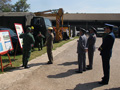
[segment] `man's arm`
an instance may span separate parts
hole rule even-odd
[[[110,44],[111,46],[112,40],[111,42],[112,38],[109,34],[105,39],[102,44],[98,49],[100,51],[104,50],[108,48],[109,48]]]
[[[80,39],[79,43],[80,47],[84,50],[86,49],[86,47],[83,43],[83,38],[81,36]]]
[[[22,38],[24,37],[24,33],[21,33],[19,37]]]

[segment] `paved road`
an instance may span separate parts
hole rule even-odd
[[[91,70],[81,73],[83,74],[78,74],[74,72],[78,69],[77,60],[77,54],[76,52],[77,44],[76,40],[75,40],[70,43],[66,44],[65,48],[63,49],[64,48],[57,49],[58,51],[54,51],[54,64],[50,65],[47,65],[46,62],[47,61],[40,63],[32,65],[34,66],[32,67],[37,66],[37,68],[33,70],[26,70],[26,72],[22,78],[15,81],[4,90],[120,90],[120,57],[120,40],[118,39],[116,39],[116,40],[113,51],[113,56],[111,59],[111,70],[110,81],[108,85],[106,85],[102,86],[98,84],[98,81],[101,81],[101,77],[103,76],[102,69],[102,65],[101,58],[98,51],[96,49],[94,60],[94,65],[93,70]],[[101,44],[101,39],[99,38],[97,38],[96,48],[97,47]],[[47,57],[47,55],[45,55],[44,58],[45,60]],[[22,69],[18,71],[21,72],[24,70]],[[88,57],[86,60],[88,65]],[[61,51],[59,52],[59,50],[63,50]],[[59,54],[56,54],[57,53]],[[30,72],[27,72],[28,71]]]

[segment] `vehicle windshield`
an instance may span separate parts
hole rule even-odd
[[[50,27],[52,27],[52,24],[50,20],[46,18],[45,19],[45,24],[47,28]]]
[[[11,37],[16,36],[17,36],[15,32],[12,30],[8,28],[0,28],[0,30],[9,30]]]
[[[33,24],[36,25],[41,25],[41,18],[34,18],[34,20]]]

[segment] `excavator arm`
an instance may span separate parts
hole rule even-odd
[[[57,42],[61,40],[62,40],[62,31],[60,29],[60,21],[62,21],[62,27],[63,25],[63,15],[64,13],[62,8],[58,8],[60,9],[46,10],[48,11],[37,12],[33,13],[37,16],[41,16],[48,17],[56,17],[56,31],[55,29],[56,34],[55,41]]]

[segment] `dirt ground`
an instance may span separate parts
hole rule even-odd
[[[38,57],[28,63],[32,67],[28,69],[19,68],[17,69],[4,74],[0,75],[0,81],[1,79],[0,86],[0,90],[120,90],[120,69],[119,71],[120,65],[120,57],[119,59],[120,51],[120,39],[116,39],[113,50],[113,54],[111,59],[110,76],[110,81],[108,85],[104,85],[104,86],[98,84],[98,81],[101,81],[101,77],[103,76],[102,64],[101,60],[101,56],[99,55],[99,51],[96,49],[94,57],[94,61],[93,70],[89,70],[84,72],[81,74],[79,74],[75,72],[78,68],[77,61],[77,52],[76,54],[77,46],[77,40],[78,39],[74,40],[53,51],[54,59],[54,64],[50,65],[46,64],[47,60],[48,62],[47,54],[41,55],[43,56]],[[101,42],[102,39],[97,37],[96,48],[100,46]],[[88,65],[88,57],[85,58]],[[87,55],[87,53],[86,52],[86,57]]]

